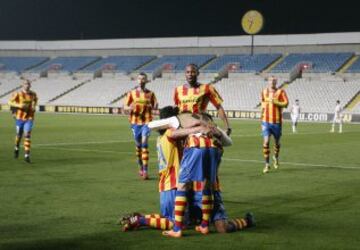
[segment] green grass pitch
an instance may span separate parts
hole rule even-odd
[[[228,234],[211,233],[207,236],[200,235],[192,229],[187,230],[183,239],[169,239],[162,236],[159,230],[141,230],[123,233],[116,223],[119,215],[127,212],[138,211],[143,213],[158,212],[157,174],[154,132],[150,141],[150,181],[143,181],[138,178],[134,155],[134,146],[127,119],[119,116],[62,115],[38,114],[33,132],[32,165],[23,162],[23,152],[18,160],[13,159],[14,122],[9,113],[1,112],[0,139],[0,249],[360,249],[360,124],[344,124],[344,134],[329,134],[330,124],[299,123],[299,134],[292,134],[288,123],[284,124],[282,141],[280,169],[263,175],[262,144],[259,121],[232,120],[234,146],[226,149],[220,169],[220,179],[222,184],[224,203],[230,217],[238,217],[251,210],[257,218],[257,227],[244,231]]]

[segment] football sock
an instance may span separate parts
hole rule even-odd
[[[183,221],[184,213],[187,201],[186,195],[186,191],[176,191],[175,206],[175,221],[173,229],[173,231],[177,232],[181,230],[183,225]]]

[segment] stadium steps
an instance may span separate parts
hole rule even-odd
[[[87,79],[89,80],[86,80],[78,84],[62,93],[49,100],[48,103],[50,103],[56,100],[72,91],[78,88],[91,81],[91,79]]]
[[[209,65],[215,60],[218,59],[219,56],[218,55],[210,59],[202,65],[199,69],[200,70],[205,68]]]
[[[118,97],[109,102],[109,105],[113,104],[120,101],[124,98],[125,98],[125,97],[128,92],[126,92],[124,93]],[[128,91],[130,91],[134,89],[134,88],[130,90]]]
[[[346,104],[344,108],[346,111],[350,111],[355,107],[356,107],[359,102],[360,104],[360,91],[358,91],[358,93],[354,95],[354,97]]]
[[[260,72],[265,74],[268,73],[276,66],[281,62],[282,62],[287,55],[283,55],[281,56],[269,65],[267,66],[269,67],[267,67]]]
[[[17,90],[21,89],[22,88],[21,84],[20,86],[18,86],[0,95],[0,98],[4,97],[10,94],[11,93],[16,91]]]
[[[359,55],[353,55],[353,56],[349,58],[350,59],[346,61],[337,71],[337,73],[345,73],[350,66],[359,58]]]
[[[155,61],[159,59],[160,58],[156,56],[156,57],[147,62],[142,65],[141,65],[134,70],[131,74],[132,77],[133,75],[133,77],[142,71],[143,67],[144,68]]]

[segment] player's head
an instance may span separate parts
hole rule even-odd
[[[340,100],[338,100],[337,99],[336,104],[340,104]]]
[[[185,73],[186,81],[191,85],[196,84],[197,82],[197,78],[199,74],[199,70],[197,65],[190,63],[192,64],[188,64],[185,68]]]
[[[296,98],[295,102],[298,106],[299,103],[299,100],[297,99]]]
[[[30,80],[24,80],[23,84],[22,85],[24,91],[29,91],[31,87],[31,83]]]
[[[267,80],[268,82],[268,87],[271,88],[276,88],[277,82],[277,78],[274,76],[269,76]]]
[[[167,106],[163,108],[161,108],[159,113],[160,119],[164,119],[172,117],[178,115],[179,111],[179,108],[177,107],[171,106]],[[166,130],[164,129],[157,131],[161,134],[160,135],[164,134]]]
[[[146,73],[142,72],[141,72],[138,74],[137,81],[140,86],[146,86],[144,85],[148,82],[148,78]]]

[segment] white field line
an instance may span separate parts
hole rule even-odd
[[[45,146],[47,147],[43,146],[47,149],[54,150],[66,151],[79,152],[100,153],[121,154],[133,155],[135,153],[131,152],[128,152],[112,150],[98,150],[78,148],[74,149],[69,148],[57,147],[51,146],[53,147]],[[328,168],[349,169],[355,169],[360,170],[360,167],[348,166],[338,166],[322,164],[305,163],[297,162],[281,162],[282,164],[289,165],[300,166],[319,167]],[[223,157],[222,160],[229,161],[246,162],[259,163],[263,163],[263,161],[259,160],[246,159],[232,158]]]
[[[40,147],[57,146],[61,146],[82,145],[100,144],[121,143],[127,143],[135,141],[133,139],[129,139],[127,140],[114,140],[98,141],[94,141],[74,142],[67,142],[51,143],[47,143],[33,144],[33,147]],[[323,134],[332,134],[329,132],[310,132],[306,133],[294,133],[296,134],[290,133],[283,133],[283,135],[297,135],[295,136],[302,135]],[[230,136],[232,137],[250,137],[261,136],[261,132],[257,133],[259,134],[234,134]],[[151,141],[156,140],[155,138],[150,138],[149,140]],[[342,132],[345,133],[347,132]]]
[[[340,166],[321,164],[306,163],[296,162],[289,162],[281,161],[280,164],[290,165],[299,166],[303,166],[318,167],[331,168],[350,169],[356,169],[360,170],[360,167],[350,166]],[[231,158],[223,157],[222,160],[229,161],[247,162],[260,163],[264,163],[264,161],[259,160],[243,159],[235,158]]]

